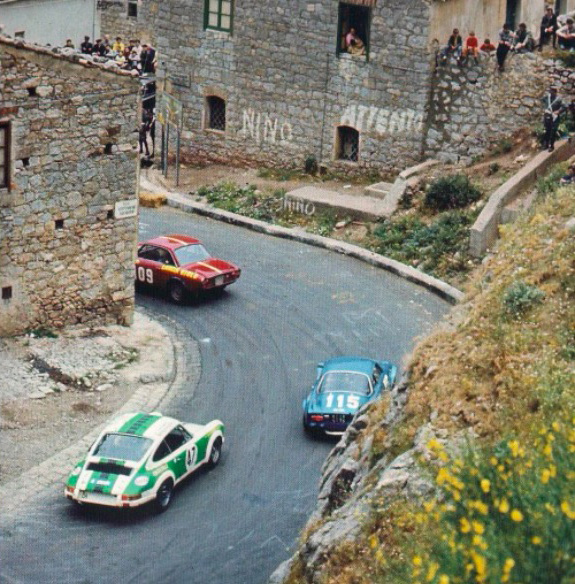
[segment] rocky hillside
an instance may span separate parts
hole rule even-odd
[[[274,573],[270,582],[286,584],[341,584],[381,582],[573,582],[575,577],[575,500],[571,483],[575,477],[575,420],[572,416],[575,394],[575,187],[553,188],[522,221],[505,228],[496,253],[484,261],[469,283],[465,304],[454,309],[449,323],[417,346],[405,377],[388,398],[360,412],[324,464],[317,508],[303,532],[297,553]]]

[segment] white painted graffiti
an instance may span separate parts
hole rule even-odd
[[[279,118],[272,117],[265,113],[257,112],[252,109],[243,110],[243,126],[240,132],[246,139],[250,138],[258,143],[262,142],[269,142],[273,143],[280,142],[291,142],[293,139],[293,132],[291,124],[286,121],[280,123]]]
[[[340,124],[352,127],[361,132],[373,132],[377,134],[392,134],[409,131],[421,131],[423,124],[423,113],[411,109],[401,110],[392,110],[385,108],[371,107],[360,105],[348,105],[341,117]]]
[[[300,199],[296,199],[284,197],[283,202],[283,209],[291,212],[305,214],[303,215],[311,216],[315,214],[315,205],[311,202]]]

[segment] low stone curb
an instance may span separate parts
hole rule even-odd
[[[299,229],[288,228],[267,223],[215,208],[200,202],[191,201],[183,194],[172,192],[166,190],[167,200],[169,206],[239,226],[270,235],[292,240],[326,249],[361,260],[375,266],[386,270],[398,276],[427,289],[453,304],[460,302],[464,296],[463,292],[448,284],[424,273],[410,266],[355,245],[322,236],[311,234]]]
[[[133,394],[127,402],[104,423],[96,427],[77,442],[61,451],[22,474],[17,478],[5,484],[0,487],[0,496],[2,515],[2,520],[6,520],[23,506],[36,498],[44,488],[60,483],[64,486],[64,482],[73,465],[82,458],[105,426],[113,419],[123,413],[138,411],[153,412],[167,396],[171,389],[177,386],[178,376],[182,368],[178,365],[183,361],[181,345],[173,340],[166,330],[166,336],[171,343],[172,347],[171,355],[165,363],[165,374],[156,377],[151,383],[143,383]]]

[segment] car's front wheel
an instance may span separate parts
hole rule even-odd
[[[175,280],[168,283],[168,294],[170,298],[174,303],[178,304],[182,304],[184,301],[186,296],[186,292],[185,288],[181,282]]]
[[[156,497],[154,502],[156,511],[160,513],[166,511],[170,504],[172,499],[174,485],[172,479],[166,479],[160,486],[156,494]]]
[[[221,458],[222,442],[221,438],[218,437],[214,442],[211,449],[207,465],[210,469],[215,467],[219,462]]]

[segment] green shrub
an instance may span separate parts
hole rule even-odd
[[[556,57],[561,60],[565,67],[571,68],[575,68],[575,53],[570,51],[560,50],[556,50]]]
[[[317,159],[314,155],[311,155],[307,156],[304,162],[304,169],[306,174],[317,174],[318,170],[318,164]]]
[[[544,292],[535,286],[526,283],[522,281],[516,281],[508,287],[503,296],[503,304],[505,312],[513,317],[517,317],[525,313],[534,306],[541,303],[545,296]]]
[[[425,205],[431,209],[440,210],[454,209],[464,207],[477,200],[481,197],[481,193],[478,188],[472,185],[468,177],[462,174],[458,174],[437,178],[428,187],[425,198]]]
[[[501,168],[500,164],[496,162],[494,162],[489,165],[487,174],[490,176],[497,173]]]
[[[527,445],[513,439],[503,441],[488,449],[468,452],[458,458],[448,455],[436,440],[429,441],[428,447],[441,463],[436,475],[436,484],[443,494],[441,505],[431,500],[426,506],[426,512],[419,517],[420,521],[438,534],[427,549],[418,549],[413,559],[413,580],[429,582],[544,583],[573,582],[575,577],[575,500],[573,486],[575,471],[574,441],[575,428],[571,419],[553,422],[550,427],[542,427]]]
[[[558,187],[560,179],[565,173],[568,165],[568,163],[561,163],[552,167],[552,169],[544,176],[537,181],[537,191],[540,196],[545,196],[556,191]]]
[[[513,149],[513,144],[511,140],[507,138],[501,138],[495,145],[492,151],[493,154],[498,155],[508,153]]]

